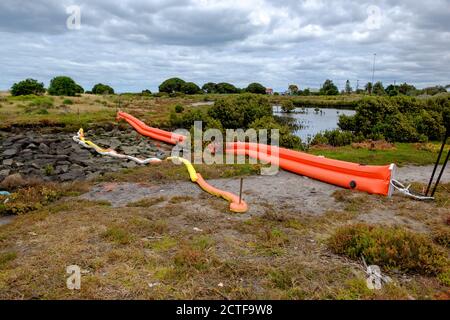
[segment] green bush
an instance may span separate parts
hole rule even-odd
[[[281,108],[283,112],[289,113],[295,110],[295,107],[293,102],[291,101],[293,100],[283,100],[281,104]]]
[[[215,103],[208,111],[209,116],[220,121],[224,129],[247,129],[252,122],[265,116],[272,116],[272,107],[266,97],[252,94],[244,94],[218,99]]]
[[[18,83],[14,83],[11,89],[11,95],[13,96],[34,95],[40,95],[45,93],[44,83],[40,83],[36,80],[32,79],[27,79],[22,81]]]
[[[50,85],[48,89],[48,93],[51,95],[58,96],[74,96],[76,95],[84,92],[84,89],[80,86],[72,79],[69,77],[63,76],[60,76],[53,78],[50,83]]]
[[[298,149],[302,147],[301,143],[302,143],[301,139],[293,134],[289,126],[280,124],[271,116],[267,116],[254,120],[248,127],[256,130],[267,129],[268,131],[268,139],[267,143],[270,144],[272,143],[270,132],[271,129],[279,130],[279,146],[292,149]]]
[[[357,224],[339,228],[328,241],[328,246],[334,253],[344,255],[352,259],[360,259],[363,257],[368,264],[375,264],[390,269],[396,269],[408,272],[415,272],[427,275],[436,275],[444,271],[449,265],[446,252],[431,241],[428,237],[408,231],[404,229],[391,227],[372,226],[365,224]]]
[[[109,94],[113,94],[115,93],[113,88],[108,85],[102,84],[103,83],[99,83],[95,85],[94,86],[91,91],[94,94],[105,95]]]
[[[323,144],[327,144],[335,147],[348,145],[354,142],[360,142],[365,139],[361,136],[355,136],[352,132],[348,131],[342,131],[338,129],[333,130],[327,130],[323,132],[316,135],[313,139],[311,143],[313,145]]]
[[[70,99],[64,99],[63,102],[63,104],[68,105],[72,105],[73,103],[74,102]]]
[[[191,82],[186,82],[181,85],[181,92],[185,94],[191,95],[192,94],[197,94],[202,92],[201,90],[195,83]]]
[[[175,112],[178,113],[182,113],[184,111],[184,107],[182,105],[178,104],[175,106]]]
[[[182,89],[181,89],[183,85],[185,82],[184,80],[177,78],[172,78],[165,80],[159,87],[159,92],[165,92],[171,94],[169,93],[181,92]]]
[[[338,124],[341,129],[347,131],[351,131],[357,135],[361,135],[368,139],[376,139],[376,137],[383,137],[387,140],[393,142],[421,142],[429,140],[440,140],[445,132],[446,124],[446,110],[449,105],[450,95],[444,97],[440,97],[423,100],[404,96],[387,97],[368,97],[359,101],[356,108],[356,114],[353,116],[341,116]]]
[[[250,83],[246,89],[246,92],[250,93],[259,94],[266,94],[266,88],[260,84],[258,83]]]

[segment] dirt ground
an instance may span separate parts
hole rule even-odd
[[[249,205],[248,215],[256,215],[264,213],[267,206],[279,211],[288,210],[293,212],[318,215],[325,213],[332,208],[336,210],[342,209],[342,204],[334,199],[333,193],[341,188],[281,170],[276,176],[252,176],[244,178],[243,193],[243,198]],[[187,181],[181,181],[174,183],[164,184],[158,183],[153,185],[151,181],[145,184],[139,183],[107,183],[97,185],[89,192],[83,195],[81,199],[108,201],[114,207],[122,207],[145,198],[172,197],[182,197],[188,195],[193,198],[204,197],[203,192],[197,185]],[[414,166],[405,166],[397,169],[397,178],[406,183],[416,182],[427,183],[432,172],[433,166],[418,167]],[[212,179],[207,182],[220,189],[239,194],[239,179],[232,179]],[[450,182],[450,173],[448,169],[441,178],[442,183]],[[393,201],[402,195],[395,194]]]

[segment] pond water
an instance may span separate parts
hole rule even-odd
[[[317,109],[320,111],[317,111],[313,108],[296,109],[294,113],[283,113],[278,111],[282,108],[279,106],[273,106],[274,114],[281,117],[287,117],[295,119],[296,123],[301,126],[299,130],[295,131],[294,134],[300,137],[304,143],[308,143],[315,135],[326,130],[338,129],[339,115],[347,115],[351,116],[355,114],[355,110],[335,109],[327,108]]]

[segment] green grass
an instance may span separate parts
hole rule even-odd
[[[78,113],[74,113],[62,114],[64,113],[47,113],[41,114],[37,113],[29,114],[8,115],[4,114],[0,114],[0,129],[7,128],[12,125],[24,125],[22,126],[30,125],[61,126],[68,131],[72,131],[77,130],[82,127],[84,128],[88,128],[96,124],[103,122],[113,122],[115,118],[115,110],[103,110],[101,111],[76,114]]]
[[[409,164],[414,165],[424,165],[433,164],[436,160],[437,156],[437,152],[425,150],[419,150],[414,143],[396,143],[396,149],[390,150],[371,150],[359,148],[354,148],[351,146],[338,147],[322,150],[317,150],[311,149],[309,152],[316,155],[322,155],[328,158],[365,164],[376,165],[382,165],[394,163],[400,166]]]

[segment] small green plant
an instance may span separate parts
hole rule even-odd
[[[121,245],[127,244],[131,242],[131,237],[129,233],[124,229],[117,227],[114,226],[107,229],[102,235],[105,238],[109,240],[118,244],[123,244]]]
[[[443,271],[448,265],[447,254],[439,247],[434,244],[429,238],[424,235],[416,234],[401,228],[374,226],[363,224],[357,224],[339,228],[328,241],[328,245],[331,250],[337,254],[341,254],[353,259],[360,259],[364,257],[367,263],[382,266],[388,269],[398,269],[403,271],[416,272],[422,274],[436,275]]]
[[[48,115],[49,113],[49,111],[47,109],[43,108],[41,109],[39,109],[36,113],[36,114],[43,115]]]
[[[15,252],[0,252],[0,267],[1,267],[11,261],[15,259],[16,259],[17,255]]]
[[[44,171],[45,175],[49,176],[53,174],[54,173],[54,169],[53,165],[49,164],[45,166]]]
[[[434,242],[438,244],[447,248],[450,248],[450,229],[446,228],[447,229],[442,229],[436,230],[433,234],[433,238]]]
[[[7,202],[2,201],[4,197],[0,197],[0,215],[20,215],[36,210],[41,209],[45,205],[54,201],[60,198],[63,193],[50,186],[38,186],[36,187],[28,187],[20,189],[12,194]]]
[[[184,107],[182,105],[178,104],[175,106],[175,112],[178,113],[182,113],[184,111]]]
[[[74,102],[70,99],[64,99],[63,102],[64,105],[72,105],[73,103]]]

